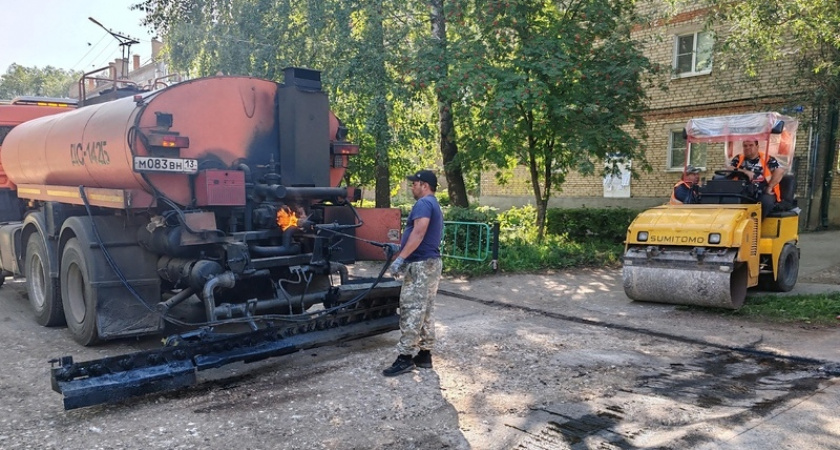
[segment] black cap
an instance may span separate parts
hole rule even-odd
[[[688,165],[687,167],[686,165],[685,173],[690,174],[700,173],[701,171],[701,169],[696,167],[692,165]]]
[[[419,181],[428,183],[432,191],[436,191],[437,187],[437,177],[432,171],[428,170],[420,170],[413,174],[406,177],[407,180],[412,181]]]

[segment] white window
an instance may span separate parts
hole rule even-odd
[[[679,35],[675,36],[674,55],[674,61],[673,65],[675,76],[679,77],[710,73],[712,68],[712,61],[714,37],[712,33],[707,31],[701,31],[688,34]]]
[[[683,129],[676,129],[670,131],[668,165],[667,170],[682,171],[686,163],[686,140],[683,136]],[[707,159],[707,144],[699,143],[694,143],[689,150],[688,155],[689,164],[702,169],[706,169]]]

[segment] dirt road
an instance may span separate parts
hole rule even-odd
[[[469,281],[445,280],[438,298],[438,345],[433,370],[422,370],[390,379],[379,374],[393,359],[397,332],[210,374],[217,378],[182,392],[144,397],[123,403],[64,412],[60,396],[49,389],[49,359],[69,354],[79,361],[124,353],[151,345],[150,341],[124,341],[86,349],[73,344],[66,330],[40,328],[32,321],[23,284],[9,279],[0,291],[0,362],[0,448],[115,449],[124,448],[360,449],[769,448],[836,448],[840,433],[835,413],[840,405],[840,388],[831,363],[840,362],[837,327],[785,326],[723,319],[670,306],[629,302],[620,289],[620,271],[571,271],[537,275],[501,276]],[[834,289],[840,286],[803,283],[798,289]],[[811,276],[831,270],[832,263],[810,267]]]

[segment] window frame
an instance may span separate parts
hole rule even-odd
[[[681,138],[684,128],[676,126],[668,129],[668,145],[665,172],[683,172],[686,162],[679,166],[674,166],[675,136],[679,135],[682,142],[680,150],[685,156],[686,148],[686,141]],[[702,164],[694,165],[702,171],[706,171],[708,163],[708,148],[705,148]],[[692,154],[695,145],[705,147],[708,145],[704,144],[692,144],[688,154],[688,162],[690,165],[692,158]]]
[[[688,30],[684,32],[675,33],[673,37],[672,52],[672,67],[673,73],[672,78],[683,78],[709,74],[713,71],[714,55],[713,50],[715,35],[712,31],[700,29]],[[691,70],[683,72],[678,72],[679,66],[679,57],[688,55],[688,53],[680,54],[680,39],[691,36],[693,40],[691,54]],[[709,60],[708,67],[702,70],[697,71],[700,36],[706,34],[711,40],[711,46],[708,51],[709,53]]]

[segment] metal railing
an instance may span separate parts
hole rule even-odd
[[[498,250],[499,228],[498,222],[492,225],[486,223],[470,222],[445,221],[441,246],[441,255],[445,257],[470,261],[484,262],[492,256],[491,265],[495,271],[498,267]]]

